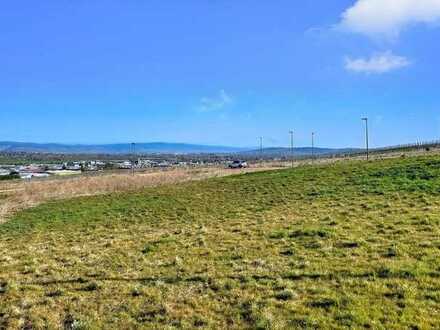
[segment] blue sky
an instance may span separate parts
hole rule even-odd
[[[360,117],[370,117],[371,145],[378,146],[436,139],[440,137],[440,71],[439,66],[440,42],[440,0],[365,0],[300,1],[284,0],[267,1],[191,0],[150,1],[130,0],[53,0],[31,1],[18,0],[2,3],[0,15],[0,140],[75,143],[96,143],[165,141],[240,146],[255,146],[262,135],[266,146],[280,146],[289,144],[288,130],[295,129],[295,145],[309,146],[311,132],[316,131],[317,145],[332,147],[363,146],[363,126]]]

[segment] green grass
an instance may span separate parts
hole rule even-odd
[[[440,157],[429,157],[369,162],[348,162],[316,167],[308,166],[287,170],[248,174],[150,189],[137,193],[90,197],[49,203],[19,213],[0,227],[0,327],[66,328],[70,329],[121,328],[299,328],[342,328],[423,329],[440,328]]]

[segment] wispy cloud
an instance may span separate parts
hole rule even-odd
[[[370,58],[359,58],[353,59],[349,57],[346,57],[345,62],[345,66],[346,70],[359,73],[374,74],[380,74],[385,73],[405,67],[410,65],[411,63],[408,59],[402,56],[398,56],[393,54],[393,53],[389,51],[387,52],[372,55]]]
[[[224,91],[226,90],[220,90],[217,96],[213,97],[205,97],[201,99],[197,108],[199,111],[203,112],[207,112],[218,111],[223,109],[227,107],[233,103],[233,98],[229,94]]]
[[[349,8],[342,14],[342,18],[338,27],[348,31],[363,34],[375,38],[397,38],[402,30],[409,26],[416,24],[428,24],[440,22],[440,0],[357,0],[353,6]]]

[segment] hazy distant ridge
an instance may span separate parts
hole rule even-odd
[[[0,152],[17,152],[40,153],[82,154],[124,154],[131,153],[131,144],[114,144],[92,145],[84,145],[80,144],[74,145],[69,144],[43,143],[6,142],[5,142],[0,142]],[[172,143],[155,142],[151,143],[136,143],[136,153],[175,153],[179,154],[200,153],[231,153],[240,152],[246,150],[245,148],[239,148],[223,146],[212,146],[191,144],[179,143]]]
[[[0,142],[0,152],[5,153],[20,153],[18,152],[33,153],[74,154],[126,154],[131,153],[131,144],[104,144],[100,145],[70,144],[44,143],[8,142]],[[253,148],[243,148],[224,146],[216,146],[176,143],[153,142],[151,143],[136,143],[136,153],[143,154],[182,154],[221,153],[242,155],[247,156],[260,154],[260,150]],[[266,156],[279,157],[290,156],[291,152],[290,148],[274,147],[276,148],[264,148],[262,153]],[[348,149],[314,148],[313,152],[317,155],[342,153],[354,151],[356,149]],[[312,148],[308,147],[299,147],[294,149],[294,155],[299,156],[312,155]]]

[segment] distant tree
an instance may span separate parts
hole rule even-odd
[[[19,179],[20,179],[20,177],[18,173],[10,173],[12,174],[1,176],[0,177],[0,181],[10,180]]]

